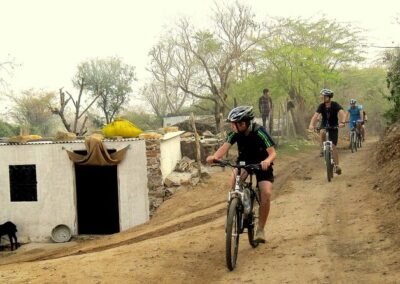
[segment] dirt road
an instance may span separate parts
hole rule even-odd
[[[208,181],[194,188],[180,191],[162,205],[150,222],[137,228],[108,237],[51,248],[27,246],[14,253],[0,253],[0,283],[7,283],[395,283],[400,282],[400,239],[399,214],[392,210],[389,197],[375,190],[374,170],[370,168],[371,162],[370,153],[373,146],[373,141],[368,143],[358,152],[353,154],[346,150],[341,150],[341,166],[344,174],[335,177],[331,183],[326,182],[323,159],[318,157],[317,150],[277,160],[275,170],[277,174],[271,211],[266,230],[267,243],[253,250],[248,243],[246,235],[241,239],[237,268],[232,272],[228,271],[225,264],[224,230],[227,178],[229,171],[214,173]]]

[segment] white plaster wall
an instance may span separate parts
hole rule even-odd
[[[178,161],[182,159],[181,150],[181,140],[180,135],[185,131],[177,131],[175,132],[170,132],[165,134],[161,140],[160,147],[160,152],[161,156],[160,159],[162,176],[163,180],[173,171]]]
[[[147,181],[147,170],[146,147],[144,140],[137,140],[129,143],[129,149],[125,158],[118,166],[119,203],[120,227],[121,231],[143,223],[149,220],[149,206]],[[128,144],[125,142],[105,142],[107,149],[114,149],[118,150],[123,148]]]
[[[65,150],[85,150],[84,142],[74,143],[56,143],[28,145],[12,145],[0,146],[0,223],[10,220],[18,225],[18,236],[22,242],[35,241],[46,241],[50,239],[52,229],[59,224],[64,224],[70,227],[73,235],[77,234],[75,179],[74,165],[69,159]],[[107,148],[118,150],[126,146],[131,145],[125,158],[118,166],[119,203],[120,217],[120,229],[123,230],[145,222],[149,219],[147,177],[147,168],[145,143],[142,139],[133,141],[105,142]],[[9,165],[23,165],[25,164],[36,164],[37,196],[38,202],[10,202]]]

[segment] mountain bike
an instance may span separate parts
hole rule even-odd
[[[335,163],[333,157],[333,145],[332,141],[329,140],[329,130],[339,129],[338,128],[337,126],[333,127],[328,126],[324,127],[319,127],[319,129],[325,129],[325,140],[323,143],[323,155],[326,167],[327,173],[327,179],[330,183],[333,177],[333,173],[335,169]]]
[[[352,121],[352,124],[353,126],[350,131],[350,146],[352,153],[357,152],[357,148],[361,148],[362,144],[361,129],[361,121],[359,120],[357,121]]]
[[[254,188],[252,182],[255,169],[256,170],[261,170],[261,164],[250,164],[246,165],[243,161],[233,165],[230,161],[222,160],[214,160],[214,166],[226,167],[227,166],[232,168],[235,173],[235,186],[234,191],[230,191],[228,195],[228,199],[227,216],[225,228],[226,236],[226,261],[228,269],[232,271],[235,268],[238,255],[239,241],[240,234],[244,233],[244,230],[247,229],[248,238],[250,245],[254,248],[260,244],[254,239],[255,235],[255,225],[258,219],[258,209],[260,204],[260,200],[258,187]],[[244,174],[243,169],[247,172],[248,176],[243,179],[242,174]]]

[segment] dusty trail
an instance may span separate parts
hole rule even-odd
[[[230,171],[214,173],[207,183],[193,189],[180,191],[164,204],[148,224],[112,236],[51,249],[37,248],[33,250],[25,249],[0,258],[0,282],[5,283],[177,283],[310,283],[396,283],[400,277],[400,229],[397,225],[400,216],[391,210],[386,196],[373,190],[374,172],[369,170],[370,154],[373,143],[369,142],[358,152],[353,154],[345,150],[341,150],[341,166],[344,174],[335,177],[331,183],[326,181],[323,160],[318,157],[317,150],[276,162],[277,178],[270,216],[267,226],[267,244],[254,249],[249,246],[246,235],[241,239],[238,263],[235,271],[229,273],[225,265],[224,231],[227,179]]]

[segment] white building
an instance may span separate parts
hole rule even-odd
[[[46,241],[50,239],[53,228],[62,223],[70,228],[72,235],[83,234],[108,234],[118,232],[146,222],[149,218],[149,205],[147,179],[146,145],[144,140],[134,139],[124,139],[117,141],[107,140],[103,142],[110,153],[118,151],[128,146],[127,153],[119,164],[108,166],[88,166],[76,164],[70,160],[66,150],[84,155],[87,153],[84,141],[78,140],[67,142],[33,142],[22,144],[0,144],[0,223],[10,220],[16,224],[18,229],[18,237],[21,242],[40,241]]]

